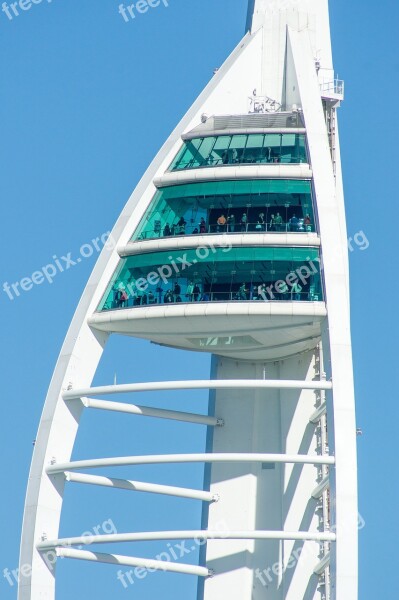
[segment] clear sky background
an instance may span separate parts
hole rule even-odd
[[[43,284],[11,301],[1,289],[4,282],[16,282],[70,251],[76,256],[82,246],[111,228],[139,178],[169,133],[243,35],[247,0],[173,0],[126,24],[118,12],[119,0],[46,0],[10,20],[0,11],[0,123],[1,273],[0,278],[1,360],[0,447],[2,466],[0,505],[0,599],[15,599],[17,590],[2,577],[3,569],[17,568],[23,506],[32,448],[48,384],[66,331],[95,260],[95,255],[56,277],[52,285]],[[398,0],[331,0],[331,23],[336,70],[346,82],[346,99],[339,114],[349,236],[369,240],[367,250],[352,242],[351,263],[351,293],[358,424],[364,435],[358,440],[360,511],[367,524],[360,534],[360,600],[394,597],[399,584],[397,558],[399,485],[396,428],[399,416],[396,380],[398,351],[397,202],[393,175],[397,170],[397,109],[399,60],[397,48],[399,9]],[[84,489],[72,486],[67,489],[62,535],[78,535],[99,526],[105,531],[114,525],[118,531],[199,528],[199,503],[109,490]],[[141,453],[200,451],[204,441],[203,428],[162,423],[148,425],[131,418],[90,413],[84,416],[74,456],[83,458]],[[116,578],[116,568],[60,561],[58,600],[105,599],[195,598],[195,579],[183,576],[153,574],[124,588]],[[209,376],[209,357],[154,347],[147,343],[114,337],[108,346],[95,383],[111,383],[116,373],[118,382]],[[135,477],[179,485],[201,486],[201,468],[156,468],[135,471]],[[207,403],[203,393],[187,398],[187,394],[170,396],[170,406],[201,411]],[[127,553],[151,557],[166,549],[164,543],[125,547]],[[145,401],[157,404],[158,398],[146,396]],[[195,562],[195,552],[185,560]]]

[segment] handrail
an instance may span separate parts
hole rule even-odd
[[[236,291],[222,292],[201,292],[188,294],[183,292],[177,295],[171,290],[165,293],[154,295],[149,295],[145,293],[137,293],[135,297],[131,297],[126,300],[117,301],[113,300],[102,308],[101,312],[112,310],[121,310],[129,308],[137,308],[145,306],[161,306],[175,304],[188,304],[209,302],[213,303],[220,302],[273,302],[316,302],[323,301],[321,294],[315,291],[295,292],[289,290],[284,293],[273,292],[273,297],[264,290],[258,292],[256,288],[259,286],[255,286],[253,291],[247,289],[245,292]]]
[[[165,228],[147,229],[141,232],[139,237],[133,241],[143,241],[147,239],[152,239],[176,237],[187,235],[202,235],[224,233],[230,234],[237,233],[310,233],[315,231],[315,226],[311,223],[305,223],[305,218],[299,218],[295,221],[267,222],[256,221],[246,222],[237,221],[233,224],[227,221],[225,225],[217,224],[207,224],[202,229],[199,224],[186,224],[182,226],[175,225],[170,228],[170,233],[165,233]]]
[[[219,167],[225,167],[235,165],[237,166],[242,165],[277,164],[308,164],[308,159],[303,157],[295,156],[296,157],[280,155],[269,159],[266,156],[262,157],[258,157],[242,159],[231,160],[224,162],[222,158],[209,158],[199,161],[195,159],[191,159],[190,161],[181,161],[170,170],[174,172],[187,169],[199,169],[218,166]]]

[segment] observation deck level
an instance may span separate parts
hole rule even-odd
[[[164,345],[237,357],[276,359],[313,349],[320,339],[322,323],[326,313],[320,264],[321,260],[316,205],[305,129],[301,112],[296,112],[202,117],[200,124],[182,136],[182,145],[166,171],[153,180],[155,192],[129,242],[117,248],[121,259],[96,312],[89,320],[90,325],[99,330],[143,337]]]

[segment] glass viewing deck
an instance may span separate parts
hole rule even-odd
[[[320,271],[319,251],[314,248],[272,248],[268,247],[246,248],[232,248],[228,243],[228,238],[224,238],[226,245],[220,248],[201,246],[196,249],[153,253],[130,257],[123,259],[114,276],[98,309],[100,311],[142,306],[152,304],[169,304],[187,302],[275,301],[323,301]]]
[[[156,193],[133,236],[133,241],[180,235],[198,235],[220,233],[303,233],[316,231],[314,218],[312,185],[310,180],[273,179],[271,180],[238,180],[177,185],[159,189]]]
[[[170,167],[170,171],[237,164],[257,164],[278,163],[289,164],[308,163],[306,144],[306,138],[305,134],[285,133],[269,133],[267,134],[243,134],[203,137],[187,140]]]

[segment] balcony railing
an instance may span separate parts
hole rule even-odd
[[[143,232],[140,236],[139,241],[149,239],[173,237],[183,235],[203,235],[225,233],[231,234],[244,233],[310,233],[315,231],[314,225],[305,221],[305,219],[301,218],[291,222],[272,222],[268,223],[254,222],[237,222],[233,223],[204,225],[189,224],[181,225],[177,224],[167,229],[150,229]]]
[[[172,304],[178,305],[182,303],[215,302],[243,302],[254,301],[273,302],[277,301],[294,302],[313,302],[322,300],[321,294],[312,289],[308,291],[293,292],[292,290],[285,293],[280,293],[269,291],[265,288],[262,289],[229,291],[201,292],[200,290],[190,293],[174,293],[173,291],[159,292],[156,296],[152,293],[139,295],[125,299],[116,297],[112,300],[105,304],[102,310],[114,310],[139,307]]]
[[[344,95],[344,80],[338,79],[331,79],[333,80],[324,81],[320,84],[320,88],[322,93],[322,96],[338,98],[343,99]]]

